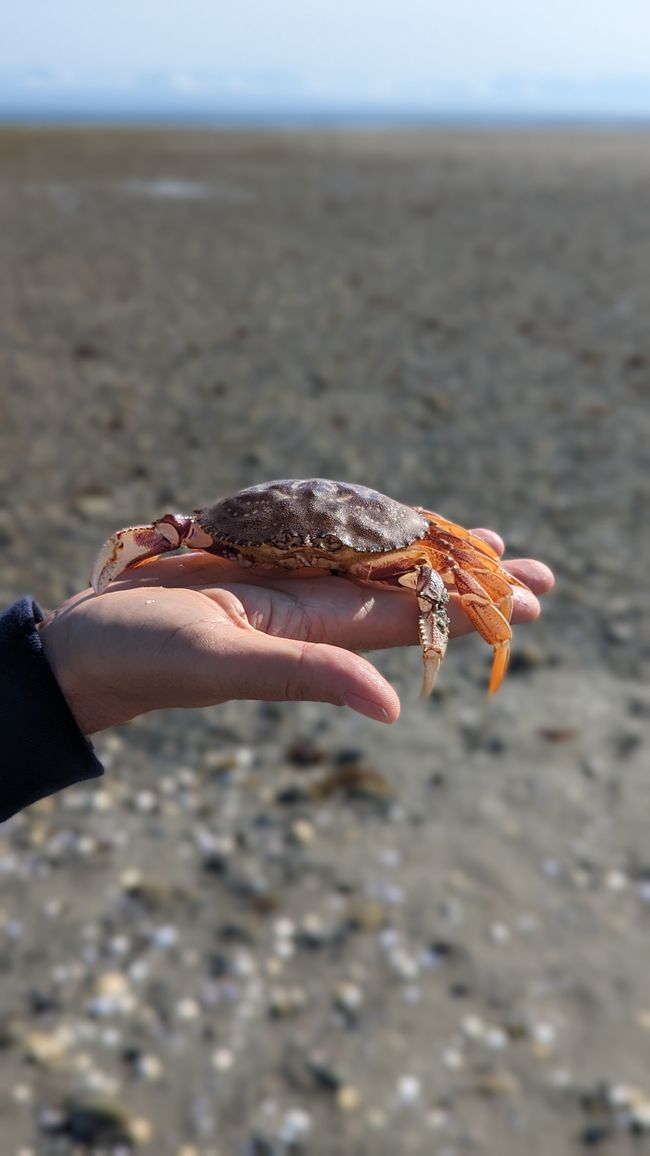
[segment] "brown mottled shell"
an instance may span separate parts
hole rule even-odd
[[[405,547],[424,536],[429,524],[416,510],[365,486],[319,478],[276,480],[250,487],[197,512],[199,525],[216,541],[240,547],[270,545],[280,549],[311,548],[331,551],[346,546],[362,553],[380,553]]]

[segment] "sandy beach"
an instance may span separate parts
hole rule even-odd
[[[85,584],[97,547],[114,528],[202,505],[263,479],[316,475],[362,482],[408,503],[425,505],[464,525],[498,528],[512,556],[539,556],[559,577],[540,621],[515,630],[512,668],[498,697],[485,697],[491,652],[477,637],[452,642],[433,699],[421,702],[418,648],[375,656],[403,698],[402,718],[390,729],[323,705],[233,703],[199,712],[157,714],[96,737],[106,776],[30,808],[0,829],[0,1156],[402,1156],[565,1156],[593,1149],[610,1156],[650,1151],[650,851],[648,543],[650,412],[650,133],[627,131],[366,131],[303,133],[4,129],[0,139],[0,605],[28,592],[50,608]]]

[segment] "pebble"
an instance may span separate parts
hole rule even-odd
[[[77,511],[86,518],[92,521],[104,519],[111,511],[113,504],[113,497],[111,493],[98,488],[97,490],[89,490],[81,492],[76,497],[75,504]]]
[[[582,1096],[582,1107],[589,1113],[599,1115],[604,1119],[587,1127],[605,1128],[609,1134],[613,1129],[620,1130],[624,1129],[635,1135],[650,1133],[650,1095],[643,1089],[634,1085],[613,1082],[597,1084],[594,1088],[587,1090]]]
[[[60,1067],[67,1058],[76,1038],[69,1024],[62,1024],[51,1031],[30,1031],[23,1038],[26,1058],[42,1067],[52,1069]]]
[[[152,1144],[154,1135],[154,1130],[152,1122],[144,1117],[135,1117],[130,1121],[129,1128],[130,1136],[135,1144],[140,1146]]]
[[[121,1082],[118,1077],[103,1071],[93,1065],[91,1056],[87,1054],[81,1054],[76,1057],[75,1066],[82,1074],[81,1086],[88,1091],[109,1097],[117,1095],[121,1088]]]
[[[273,928],[276,939],[281,940],[288,940],[293,938],[296,934],[296,924],[291,919],[285,918],[277,919]]]
[[[178,929],[172,925],[163,925],[152,930],[150,938],[153,945],[165,949],[175,946],[178,942],[179,938]]]
[[[630,1123],[634,1132],[650,1132],[650,1099],[645,1097],[632,1106],[630,1110]]]
[[[46,901],[43,906],[43,912],[48,919],[58,919],[62,915],[65,906],[64,901],[57,897],[53,897]]]
[[[349,761],[341,761],[337,767],[312,785],[311,794],[314,799],[325,799],[339,794],[351,801],[366,801],[374,803],[382,810],[392,801],[395,792],[393,786],[380,771],[369,765],[351,758]]]
[[[509,942],[511,935],[510,930],[506,924],[499,922],[495,922],[490,927],[490,937],[494,943],[503,944]]]
[[[286,749],[285,756],[290,763],[299,767],[310,767],[315,766],[325,761],[327,757],[327,752],[308,736],[297,736]]]
[[[516,1094],[520,1088],[519,1082],[512,1072],[505,1069],[495,1069],[480,1073],[475,1079],[474,1084],[475,1090],[484,1096],[510,1096]]]
[[[493,1050],[500,1050],[506,1047],[508,1043],[508,1035],[505,1031],[498,1027],[490,1027],[486,1030],[484,1038],[486,1045]]]
[[[316,913],[308,912],[302,919],[298,935],[298,941],[301,946],[313,949],[319,949],[337,940],[338,928],[333,930],[325,925],[321,916]]]
[[[433,1130],[439,1131],[447,1127],[449,1120],[449,1115],[444,1109],[436,1108],[428,1112],[426,1117],[427,1125]]]
[[[233,1053],[227,1049],[220,1048],[213,1052],[211,1059],[211,1063],[214,1069],[220,1072],[228,1071],[232,1068],[234,1061]]]
[[[145,790],[137,791],[134,797],[134,802],[136,810],[143,814],[151,814],[157,810],[159,803],[158,796],[151,791]]]
[[[128,954],[132,946],[131,940],[126,935],[116,935],[110,939],[108,946],[111,953],[116,956],[121,957]]]
[[[98,1037],[102,1045],[107,1048],[113,1050],[117,1049],[123,1043],[123,1034],[119,1029],[112,1027],[108,1027],[100,1030]]]
[[[412,1075],[404,1075],[399,1078],[397,1085],[397,1092],[400,1103],[405,1105],[414,1103],[420,1097],[421,1089],[421,1081],[416,1077]]]
[[[12,1098],[16,1103],[23,1104],[29,1103],[33,1100],[34,1094],[33,1088],[28,1084],[24,1082],[19,1082],[13,1086],[11,1092]]]
[[[287,1111],[283,1119],[279,1132],[279,1139],[286,1144],[295,1144],[305,1138],[311,1130],[312,1126],[312,1119],[309,1113],[303,1109],[299,1108],[294,1108]]]
[[[366,932],[376,932],[384,928],[387,918],[386,907],[379,902],[370,901],[350,907],[348,914],[348,923],[352,929]]]
[[[109,791],[98,789],[93,796],[93,809],[101,813],[107,812],[113,808],[114,804],[114,800]]]
[[[337,1093],[344,1083],[341,1073],[327,1058],[320,1053],[314,1053],[306,1058],[306,1067],[312,1081],[316,1084],[318,1088],[330,1093]]]
[[[387,956],[390,970],[400,978],[407,981],[411,981],[417,978],[420,970],[418,958],[408,952],[402,946],[397,946],[388,952]]]
[[[307,1003],[306,993],[302,987],[296,985],[292,987],[274,987],[269,994],[269,1011],[272,1016],[280,1018],[297,1014],[303,1010]]]
[[[551,1053],[556,1041],[557,1032],[553,1024],[543,1021],[533,1025],[530,1032],[532,1041],[531,1046],[533,1053],[539,1058],[545,1058]]]
[[[292,822],[289,830],[292,841],[301,846],[307,846],[313,843],[317,834],[316,829],[312,823],[305,819],[297,819]]]
[[[141,983],[149,977],[150,973],[150,966],[147,960],[143,959],[137,959],[128,966],[128,974],[130,979],[135,983]]]
[[[142,883],[142,874],[139,869],[132,867],[127,867],[120,873],[119,880],[120,886],[126,891],[131,891],[139,888]]]
[[[144,1053],[138,1057],[135,1067],[138,1075],[147,1083],[158,1083],[161,1079],[164,1071],[162,1063],[159,1057],[152,1053]]]
[[[454,1071],[461,1070],[465,1065],[465,1060],[461,1051],[453,1047],[448,1047],[443,1051],[442,1058],[444,1066],[450,1070]]]
[[[509,674],[516,674],[530,671],[543,665],[546,660],[545,652],[539,647],[533,644],[522,644],[514,647],[509,666]]]
[[[122,973],[113,971],[104,973],[97,977],[94,989],[94,995],[88,1006],[91,1013],[98,1016],[109,1016],[115,1014],[126,1014],[134,1010],[136,1002],[129,978]]]
[[[335,987],[334,998],[334,1003],[338,1010],[342,1011],[348,1019],[356,1021],[356,1017],[362,1006],[364,997],[363,991],[357,984],[350,982],[342,981]]]
[[[276,955],[280,958],[285,960],[290,959],[295,955],[295,945],[293,941],[287,938],[288,939],[279,939],[276,943],[274,949]]]
[[[133,1119],[120,1105],[109,1101],[95,1102],[91,1100],[71,1098],[62,1109],[44,1107],[38,1113],[38,1123],[41,1131],[47,1134],[66,1137],[74,1145],[91,1149],[124,1145],[128,1148],[134,1144],[149,1143],[153,1136],[151,1123],[140,1118]]]
[[[199,1004],[193,997],[185,997],[178,1001],[175,1008],[177,1017],[182,1020],[189,1022],[199,1018],[201,1009]]]
[[[468,1015],[463,1018],[461,1026],[464,1033],[469,1039],[478,1040],[484,1038],[486,1029],[484,1023],[480,1017],[473,1015]]]
[[[336,1101],[339,1108],[345,1112],[354,1111],[359,1107],[361,1100],[360,1091],[355,1087],[348,1084],[342,1084],[336,1092]]]

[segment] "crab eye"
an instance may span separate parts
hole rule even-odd
[[[313,545],[317,548],[330,551],[334,551],[339,549],[343,546],[341,540],[336,536],[332,534],[326,534],[313,538]]]
[[[296,532],[287,531],[280,534],[275,538],[275,544],[283,548],[297,548],[304,545],[304,538]]]

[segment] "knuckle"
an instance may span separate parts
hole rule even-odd
[[[311,644],[304,641],[299,644],[285,682],[284,692],[286,699],[296,701],[303,701],[310,698],[311,684]]]

